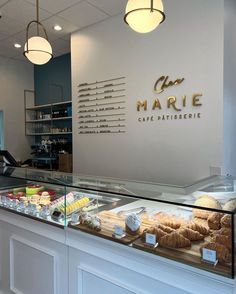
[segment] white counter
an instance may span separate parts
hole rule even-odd
[[[133,293],[142,294],[185,294],[189,293],[200,294],[212,293],[217,294],[236,294],[235,281],[163,258],[147,253],[75,230],[69,228],[65,230],[20,216],[0,209],[0,294],[96,294],[129,294]]]

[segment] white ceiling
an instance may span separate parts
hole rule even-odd
[[[69,36],[73,32],[106,19],[110,17],[118,14],[124,11],[127,0],[39,0],[39,5],[40,9],[39,13],[40,19],[47,31],[50,43],[52,44],[54,57],[70,52],[70,40]],[[22,53],[26,38],[26,27],[29,22],[36,19],[36,0],[0,0],[0,10],[2,17],[0,20],[0,56],[23,60],[26,60]],[[58,32],[53,29],[54,24],[58,24],[63,27],[63,30]],[[21,50],[14,47],[14,43],[20,43],[22,46]]]

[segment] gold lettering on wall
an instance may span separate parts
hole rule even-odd
[[[198,106],[202,106],[202,103],[200,103],[200,99],[197,97],[201,97],[204,96],[200,93],[195,93],[197,94],[193,94],[192,101],[192,105],[196,107]]]
[[[162,109],[161,104],[159,100],[160,99],[155,99],[153,103],[152,109],[155,110],[157,108]]]
[[[178,109],[175,104],[176,104],[176,97],[175,96],[172,96],[168,97],[167,103],[167,107],[170,108],[171,106],[177,111],[181,111],[181,109]]]
[[[168,81],[169,77],[170,76],[161,76],[156,82],[154,86],[154,91],[159,94],[161,93],[167,88],[177,85],[181,84],[185,79],[184,78],[180,79],[176,79],[175,81]]]
[[[140,111],[140,108],[143,107],[146,112],[147,108],[147,100],[143,101],[143,102],[139,100],[137,103],[137,111]]]
[[[175,95],[164,97],[164,99],[159,97],[154,99],[150,102],[148,99],[142,100],[141,99],[137,101],[137,111],[140,112],[146,113],[144,116],[138,117],[138,120],[140,123],[145,122],[153,123],[155,121],[164,121],[187,120],[200,119],[203,115],[199,112],[195,113],[197,109],[202,106],[201,97],[204,95],[200,92],[195,92],[192,96],[184,95],[178,97]],[[154,91],[160,94],[166,89],[173,86],[181,84],[186,79],[177,79],[173,81],[169,79],[169,76],[162,75],[156,82],[154,86]],[[147,110],[152,107],[152,111],[156,111],[154,115],[148,115]],[[164,114],[163,109],[167,109],[166,110],[171,113]],[[187,112],[184,110],[189,109]]]

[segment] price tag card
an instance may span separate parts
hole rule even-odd
[[[6,198],[6,206],[10,206],[11,204],[11,199],[7,197]]]
[[[202,260],[212,264],[216,265],[218,261],[217,258],[217,256],[216,251],[204,248],[202,250]]]
[[[71,223],[74,224],[78,224],[79,220],[79,215],[77,213],[73,213],[71,216]]]
[[[124,230],[121,226],[117,225],[115,225],[114,228],[114,232],[113,236],[116,238],[121,238],[125,237],[126,234],[125,234]]]
[[[16,208],[17,206],[17,201],[14,199],[12,202],[12,208]]]
[[[5,205],[6,201],[6,196],[2,196],[1,199],[2,204]]]
[[[20,202],[19,206],[19,210],[23,211],[25,209],[25,205],[24,202]]]
[[[145,240],[146,244],[151,246],[156,247],[157,245],[156,235],[154,234],[146,233]]]

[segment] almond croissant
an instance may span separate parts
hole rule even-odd
[[[160,246],[174,248],[179,248],[190,247],[191,245],[191,244],[190,240],[186,238],[180,234],[176,232],[172,232],[171,234],[166,235],[161,238],[159,242]]]

